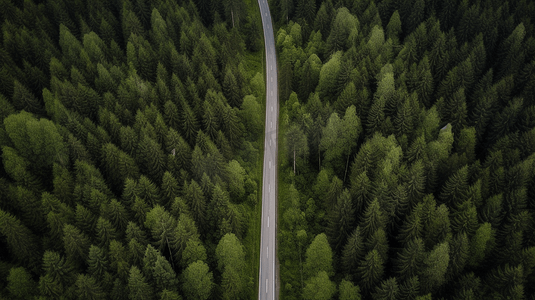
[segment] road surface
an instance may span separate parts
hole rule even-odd
[[[277,213],[277,154],[278,106],[277,65],[276,61],[275,44],[270,12],[267,0],[258,0],[262,20],[265,44],[266,62],[266,112],[265,135],[263,170],[262,201],[262,212],[260,254],[259,293],[259,299],[271,300],[278,299],[278,295],[276,292],[276,281],[278,277],[276,273],[276,235]]]

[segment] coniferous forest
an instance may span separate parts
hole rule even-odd
[[[0,299],[251,299],[257,294],[254,278],[257,274],[257,204],[260,187],[264,113],[263,40],[258,4],[254,1],[159,0],[0,0],[1,35],[0,40]]]
[[[458,0],[439,1],[419,0],[326,0],[272,0],[273,16],[279,27],[275,35],[279,64],[279,86],[281,105],[281,133],[279,183],[279,253],[282,299],[535,299],[535,48],[534,27],[535,5],[534,1]]]

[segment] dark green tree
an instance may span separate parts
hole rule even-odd
[[[392,278],[387,279],[382,282],[380,286],[377,286],[376,290],[375,291],[372,295],[373,299],[381,300],[385,300],[389,299],[391,300],[398,299],[400,290],[397,281],[395,277],[390,277]]]
[[[398,253],[398,257],[394,261],[394,268],[397,274],[401,279],[406,280],[410,280],[413,276],[417,275],[423,266],[423,261],[426,255],[425,252],[425,246],[421,238],[416,238],[407,242],[403,249]]]
[[[184,197],[188,206],[191,210],[193,219],[195,220],[195,223],[200,225],[205,224],[206,212],[206,200],[201,188],[198,183],[194,180],[192,180],[185,189],[184,193]]]
[[[330,213],[328,217],[328,225],[326,230],[330,242],[334,249],[335,253],[339,253],[341,250],[343,245],[345,245],[348,237],[353,229],[354,215],[353,203],[349,192],[346,188],[338,198],[337,203],[334,208]]]
[[[359,264],[357,269],[357,273],[363,288],[365,292],[370,292],[381,280],[384,274],[384,263],[379,254],[377,250],[371,250]]]
[[[27,299],[32,297],[35,293],[36,283],[32,278],[30,273],[23,267],[14,267],[9,270],[9,274],[7,278],[7,289],[12,297],[16,299]]]
[[[0,210],[0,233],[5,239],[10,253],[15,259],[24,263],[28,267],[33,268],[37,267],[37,263],[36,259],[39,255],[38,252],[38,239],[27,227],[22,224],[18,218],[7,212]]]
[[[79,299],[91,299],[89,300],[97,299],[101,299],[106,296],[106,295],[102,288],[96,280],[92,276],[83,274],[79,274],[76,283],[76,291]]]
[[[108,258],[106,254],[103,249],[98,247],[94,245],[91,245],[89,250],[88,259],[88,273],[95,278],[103,278],[105,273],[108,271],[109,265]]]
[[[370,238],[378,229],[386,230],[386,219],[382,211],[379,203],[377,199],[374,199],[369,205],[366,209],[365,213],[360,225],[363,235],[366,239]]]
[[[342,254],[342,266],[345,273],[349,275],[354,275],[359,263],[364,257],[365,253],[364,240],[359,226],[358,226],[348,238],[347,243],[344,247]]]

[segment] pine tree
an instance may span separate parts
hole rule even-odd
[[[375,291],[372,295],[373,299],[381,300],[385,300],[389,299],[391,300],[398,299],[399,291],[400,290],[397,281],[395,277],[390,277],[392,278],[387,279],[382,282],[380,286],[377,286],[376,290]]]
[[[337,10],[336,15],[333,21],[330,33],[327,39],[327,44],[329,48],[328,54],[331,54],[339,50],[345,50],[349,48],[352,40],[356,37],[354,36],[359,28],[359,21],[350,13],[348,9],[344,7]]]
[[[189,143],[192,144],[196,137],[196,134],[199,129],[197,118],[194,112],[188,104],[184,100],[181,104],[182,110],[182,115],[181,120],[184,136]]]
[[[407,243],[403,249],[398,253],[398,258],[394,260],[394,268],[401,279],[405,280],[409,280],[414,276],[422,269],[423,265],[423,261],[425,257],[425,247],[422,238],[415,238]]]
[[[494,234],[490,223],[482,223],[475,233],[470,242],[470,253],[468,257],[468,264],[473,267],[476,267],[484,260],[485,256],[489,251],[490,244]]]
[[[175,273],[169,262],[160,254],[154,264],[153,271],[153,276],[156,286],[157,291],[167,290],[177,290],[178,281]]]
[[[195,180],[192,180],[185,190],[184,193],[184,197],[188,205],[191,210],[193,219],[194,219],[196,224],[201,224],[199,225],[205,224],[206,212],[206,200],[201,188]]]
[[[455,234],[456,233],[466,233],[470,237],[472,237],[476,230],[478,225],[476,206],[469,200],[458,206],[458,209],[453,212],[451,218],[451,226]]]
[[[353,228],[354,212],[350,194],[346,188],[338,198],[337,204],[334,208],[330,213],[328,219],[328,226],[326,230],[331,244],[332,244],[336,254],[341,251],[343,245],[345,245],[348,237],[350,233]]]
[[[69,224],[65,224],[63,232],[64,232],[63,239],[64,246],[65,252],[67,256],[67,260],[72,263],[76,262],[79,264],[87,260],[89,247],[90,245],[89,238],[76,227]]]
[[[106,296],[106,295],[102,288],[96,280],[92,276],[83,274],[79,274],[76,282],[77,294],[80,299],[101,299]]]
[[[71,264],[68,262],[56,252],[50,251],[46,251],[43,255],[43,269],[47,278],[44,279],[43,286],[52,291],[62,290],[63,286],[67,286],[71,284],[76,280],[72,273],[73,269]],[[40,283],[40,289],[41,287],[41,281]]]
[[[195,222],[189,215],[185,213],[181,213],[178,218],[175,233],[174,243],[171,248],[175,249],[174,255],[177,261],[181,261],[183,253],[187,245],[187,242],[191,240],[199,240],[200,238]]]
[[[371,250],[359,264],[357,269],[357,273],[360,279],[364,291],[369,292],[380,282],[384,274],[384,263],[379,254],[377,250]]]
[[[146,215],[145,227],[151,231],[155,246],[156,245],[160,251],[164,252],[168,250],[171,251],[171,247],[174,243],[174,231],[176,227],[176,221],[174,217],[161,206],[157,205],[153,209],[149,211]]]
[[[130,299],[154,299],[153,294],[154,295],[152,287],[148,284],[144,276],[136,266],[132,266],[129,271],[128,286],[128,294]]]
[[[361,222],[360,226],[362,229],[363,236],[367,238],[371,237],[373,233],[379,229],[386,230],[386,219],[382,211],[377,198],[375,198],[366,209],[363,219]]]
[[[418,276],[414,276],[408,279],[400,285],[400,299],[407,300],[415,299],[420,293],[419,294],[420,286]]]
[[[364,241],[359,225],[353,232],[348,238],[347,243],[344,247],[342,254],[342,265],[343,269],[346,274],[350,275],[354,274],[357,268],[359,261],[363,259],[365,254]]]
[[[96,232],[97,240],[99,243],[100,247],[105,247],[111,240],[118,239],[120,235],[116,228],[112,225],[110,221],[102,217],[99,217],[96,223]]]
[[[445,275],[450,262],[449,247],[448,241],[440,244],[437,244],[424,260],[424,265],[422,269],[420,269],[421,291],[424,294],[431,292],[445,283]]]
[[[452,279],[456,278],[463,272],[468,260],[470,252],[470,242],[468,238],[466,233],[461,233],[454,235],[450,243],[450,262],[445,276],[447,281],[452,281]]]
[[[457,171],[456,173],[449,177],[445,184],[442,192],[440,195],[440,200],[447,204],[451,207],[456,207],[460,205],[467,199],[468,185],[468,166],[464,166],[464,167]]]
[[[0,210],[0,232],[3,237],[5,237],[9,251],[14,258],[24,263],[28,267],[33,268],[37,267],[36,263],[37,263],[36,259],[39,255],[38,253],[37,238],[28,228],[21,223],[19,219],[7,212]]]
[[[139,142],[139,155],[141,162],[141,166],[145,169],[147,174],[151,179],[152,181],[157,182],[161,181],[164,171],[165,171],[166,157],[163,152],[160,144],[155,140],[151,138],[146,135],[142,135]]]
[[[18,80],[14,80],[13,103],[15,107],[19,110],[24,110],[37,115],[44,115],[45,111],[44,110],[43,105],[40,100],[36,98],[34,94],[30,91],[22,84]]]
[[[76,221],[75,220],[75,225],[82,230],[85,234],[92,235],[94,232],[96,224],[97,218],[97,216],[91,211],[84,206],[79,204],[76,207],[75,217]]]
[[[24,299],[31,298],[35,294],[35,290],[36,284],[31,277],[28,271],[23,267],[14,267],[9,270],[9,274],[7,278],[7,289],[11,295],[17,299]]]
[[[110,221],[113,226],[120,232],[124,232],[127,228],[129,216],[127,213],[126,208],[120,202],[115,199],[111,199],[110,203],[102,204],[100,210],[101,216]]]
[[[108,259],[103,249],[100,248],[94,245],[91,245],[89,250],[88,259],[88,273],[95,278],[103,278],[105,273],[108,271],[109,264]]]
[[[186,246],[182,254],[182,265],[189,265],[194,262],[199,261],[206,261],[207,257],[206,250],[202,243],[199,239],[191,239],[186,242]]]

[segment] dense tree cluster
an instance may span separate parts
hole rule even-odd
[[[249,220],[257,201],[258,153],[262,146],[264,81],[260,66],[262,42],[260,19],[256,2],[198,0],[194,1],[156,0],[44,0],[2,0],[0,6],[1,33],[0,50],[0,299],[216,299],[248,299],[254,294],[254,267],[248,265],[253,254],[243,244],[248,234]]]
[[[281,299],[534,299],[535,263],[535,30],[532,18],[535,14],[535,4],[531,1],[458,0],[448,1],[411,0],[316,1],[312,0],[272,0],[273,14],[279,26],[275,36],[279,60],[282,135],[284,141],[281,173],[286,184],[280,188],[280,223]]]

